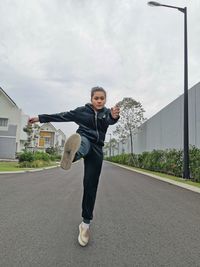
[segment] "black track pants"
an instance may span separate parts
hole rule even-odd
[[[98,146],[94,144],[91,144],[91,147],[89,152],[85,158],[84,159],[84,169],[83,190],[82,211],[82,217],[86,220],[92,220],[93,218],[93,213],[98,185],[100,175],[102,166],[103,156],[102,147]]]
[[[102,166],[103,156],[102,146],[100,146],[90,142],[87,138],[83,137],[81,137],[81,144],[80,148],[75,157],[75,160],[80,159],[82,156],[84,159],[84,170],[83,189],[82,210],[82,216],[84,220],[85,221],[89,221],[93,219],[93,212],[95,204],[97,190]]]

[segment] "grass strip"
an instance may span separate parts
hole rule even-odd
[[[18,162],[0,162],[0,172],[13,171],[18,171],[29,170],[36,169],[38,168],[23,168],[19,167],[19,166]],[[43,166],[46,167],[53,166],[57,166],[58,164],[54,162],[53,162],[48,165],[50,166]],[[39,169],[43,167],[39,167],[38,169]]]

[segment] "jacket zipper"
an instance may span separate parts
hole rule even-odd
[[[97,124],[97,112],[95,110],[95,122],[97,135],[97,144],[99,140],[99,134]]]

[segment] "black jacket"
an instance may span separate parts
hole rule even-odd
[[[74,110],[68,111],[70,112],[65,112],[54,114],[49,115],[47,114],[43,114],[39,115],[39,119],[40,123],[51,122],[74,122],[79,125],[79,128],[77,129],[77,133],[87,138],[92,142],[97,144],[101,146],[103,146],[107,129],[109,125],[113,125],[117,122],[119,118],[115,119],[112,118],[110,109],[108,109],[105,107],[99,111],[95,112],[91,104],[86,104],[85,106],[79,107]]]

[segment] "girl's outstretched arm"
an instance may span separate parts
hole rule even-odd
[[[51,122],[71,122],[69,121],[77,122],[79,118],[80,114],[80,113],[82,109],[83,108],[79,107],[74,110],[53,114],[41,114],[35,117],[30,118],[28,122],[32,124],[33,123],[38,122],[42,123]]]
[[[111,108],[111,114],[112,118],[117,119],[119,118],[120,109],[119,106],[115,105],[115,106]]]
[[[39,117],[37,116],[35,117],[29,118],[28,123],[29,124],[33,124],[34,123],[39,122]]]
[[[118,120],[119,118],[120,108],[116,105],[109,110],[109,116],[107,118],[108,124],[111,125],[115,124]]]

